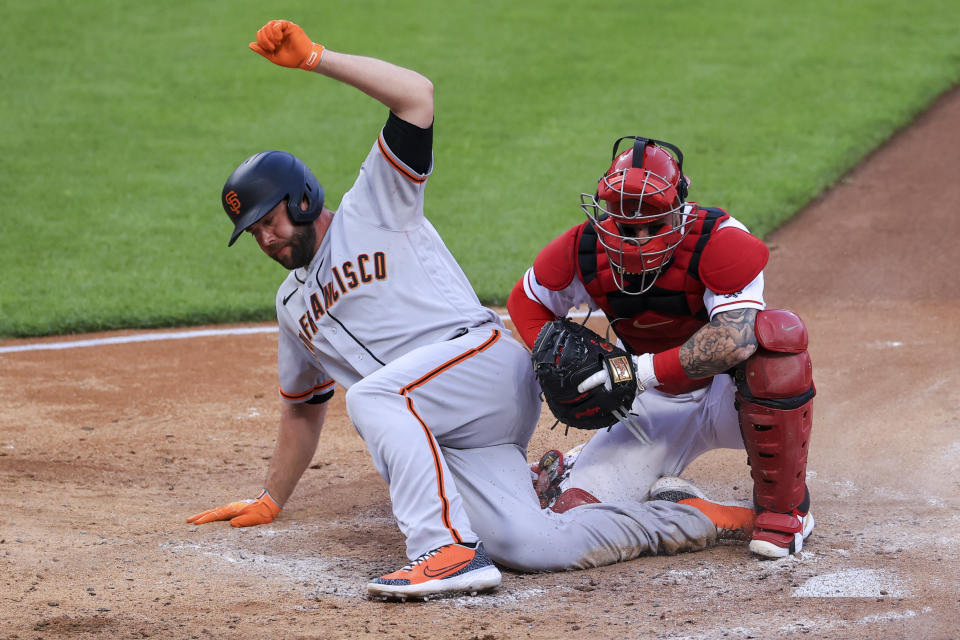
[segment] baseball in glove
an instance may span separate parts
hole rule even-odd
[[[566,318],[547,322],[538,334],[532,350],[533,367],[548,406],[559,421],[575,428],[595,430],[609,427],[620,421],[627,421],[629,411],[638,389],[632,358],[626,351],[610,343],[589,329]],[[581,392],[578,388],[585,380],[604,369],[608,372],[608,381]]]

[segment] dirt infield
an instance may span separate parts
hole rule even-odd
[[[12,347],[127,334],[0,342],[0,569],[0,638],[472,638],[486,640],[521,637],[620,638],[960,638],[960,391],[960,289],[953,279],[960,234],[960,186],[948,172],[960,165],[960,91],[954,91],[770,239],[772,258],[767,271],[768,302],[797,311],[808,323],[818,393],[808,474],[818,526],[801,555],[777,561],[754,560],[742,546],[724,545],[700,553],[650,558],[599,569],[558,574],[506,574],[496,594],[403,605],[369,601],[362,596],[365,580],[404,564],[402,540],[391,516],[385,487],[344,413],[342,392],[335,400],[317,456],[283,514],[271,525],[236,530],[223,523],[194,527],[183,520],[199,510],[258,493],[273,444],[279,405],[275,389],[275,332],[11,352]],[[723,451],[702,457],[687,474],[710,493],[727,498],[748,498],[750,486],[744,452]],[[529,453],[579,444],[583,435],[549,430],[546,415]]]

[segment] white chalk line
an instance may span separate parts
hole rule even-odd
[[[266,327],[238,328],[229,328],[153,333],[145,333],[111,337],[59,342],[33,343],[5,346],[0,346],[0,354],[10,353],[94,347],[119,344],[212,337],[269,333],[275,333],[279,330],[275,325]],[[585,317],[588,312],[571,312],[568,317]],[[498,315],[505,322],[511,318],[505,314]]]
[[[231,335],[242,335],[264,333],[274,333],[278,331],[277,327],[255,327],[251,328],[230,328],[173,332],[135,334],[103,338],[97,338],[64,342],[40,343],[35,343],[7,346],[0,346],[0,354],[17,352],[51,350],[69,349],[133,343]]]

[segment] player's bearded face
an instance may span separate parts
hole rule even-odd
[[[293,232],[288,240],[276,249],[276,253],[269,254],[286,269],[291,270],[308,266],[313,257],[316,245],[316,232],[312,223],[293,225]],[[283,251],[283,247],[289,247],[289,251]]]
[[[289,270],[307,266],[312,259],[317,247],[316,229],[312,223],[294,224],[285,210],[286,202],[281,202],[262,219],[247,229],[256,239],[261,250]]]

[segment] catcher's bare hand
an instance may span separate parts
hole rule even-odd
[[[272,522],[282,509],[271,497],[268,493],[264,492],[258,499],[249,499],[234,502],[196,514],[187,519],[187,522],[198,525],[221,520],[230,520],[231,526],[238,527],[253,526]]]
[[[313,42],[300,26],[288,20],[272,20],[257,31],[256,41],[249,44],[249,48],[277,65],[289,68],[300,68],[308,71],[314,69],[319,63],[324,50],[323,46]]]

